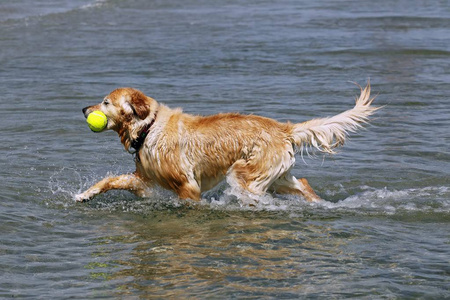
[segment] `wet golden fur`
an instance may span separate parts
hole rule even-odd
[[[96,110],[104,112],[108,119],[107,129],[117,132],[125,149],[129,151],[133,140],[137,139],[144,127],[154,121],[142,146],[139,150],[136,171],[132,174],[105,178],[84,192],[75,197],[77,201],[85,201],[100,193],[113,189],[123,189],[131,191],[140,196],[147,196],[151,194],[151,187],[156,184],[173,191],[182,199],[199,200],[202,192],[210,189],[225,178],[230,185],[257,195],[271,192],[297,194],[309,201],[316,201],[320,199],[309,185],[306,179],[298,180],[289,173],[295,162],[295,154],[308,147],[313,147],[325,153],[334,153],[334,148],[343,144],[348,133],[360,127],[377,108],[370,106],[374,99],[370,97],[370,83],[362,90],[354,108],[330,118],[322,118],[296,124],[279,122],[272,119],[253,115],[243,115],[236,113],[226,113],[209,116],[196,116],[184,113],[179,109],[171,109],[133,88],[119,88],[110,93],[102,103],[83,109],[85,116]]]

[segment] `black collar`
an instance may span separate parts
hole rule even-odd
[[[156,113],[155,116],[150,123],[145,126],[140,132],[138,136],[135,140],[131,141],[131,147],[134,148],[135,152],[134,150],[133,154],[136,154],[135,160],[140,161],[139,155],[139,151],[143,144],[148,134],[156,119]]]

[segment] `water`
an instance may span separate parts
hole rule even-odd
[[[448,97],[450,90],[450,5],[445,1],[320,1],[220,1],[75,0],[71,1],[39,0],[32,4],[22,0],[0,3],[0,139],[1,185],[0,200],[0,297],[47,298],[306,298],[450,298],[450,183],[450,110]],[[97,103],[116,86],[134,86],[171,107],[182,107],[187,113],[204,114],[231,111],[262,115],[285,121],[299,122],[316,117],[336,114],[350,107],[358,90],[350,81],[364,84],[370,77],[378,104],[383,106],[366,130],[353,135],[349,143],[334,157],[299,160],[293,174],[307,178],[325,202],[311,205],[296,197],[263,196],[257,207],[245,207],[225,183],[204,195],[201,204],[185,207],[171,193],[160,189],[152,199],[139,199],[125,192],[110,192],[87,204],[75,204],[71,197],[107,174],[118,174],[133,171],[132,157],[123,150],[115,133],[94,134],[88,130],[80,108]]]

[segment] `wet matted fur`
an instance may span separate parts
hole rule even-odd
[[[103,179],[84,192],[75,196],[76,201],[86,201],[101,193],[114,189],[128,190],[139,196],[151,196],[151,187],[157,184],[178,194],[179,198],[199,200],[202,192],[210,189],[224,179],[232,186],[257,195],[269,192],[297,194],[309,201],[321,200],[309,185],[306,179],[296,179],[291,173],[296,154],[311,146],[324,153],[334,153],[334,149],[344,143],[349,132],[353,132],[367,122],[370,115],[379,108],[370,106],[374,99],[370,97],[370,82],[356,99],[355,107],[333,117],[315,119],[297,124],[279,122],[270,118],[253,115],[244,115],[237,113],[225,113],[209,116],[199,116],[183,113],[181,109],[172,109],[147,96],[140,91],[132,88],[120,88],[113,91],[99,104],[84,108],[83,112],[86,118],[92,111],[101,110],[107,117],[108,121],[105,130],[113,130],[117,132],[126,150],[135,153],[136,172]]]

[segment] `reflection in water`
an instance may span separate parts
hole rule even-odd
[[[436,231],[435,224],[448,219],[448,188],[419,188],[396,191],[384,189],[369,189],[341,201],[311,204],[297,199],[263,198],[267,203],[258,207],[239,207],[239,202],[219,193],[218,198],[192,206],[182,205],[161,193],[159,199],[137,199],[133,197],[104,197],[85,205],[77,207],[89,224],[99,220],[90,249],[91,259],[83,267],[88,270],[90,282],[104,285],[105,296],[117,295],[121,296],[136,295],[180,298],[185,297],[276,297],[295,298],[301,295],[327,297],[371,297],[395,284],[410,287],[407,291],[397,292],[411,297],[424,295],[424,289],[416,288],[424,283],[424,276],[439,280],[426,285],[427,296],[442,293],[441,281],[446,279],[444,270],[448,270],[447,246],[448,235]],[[430,256],[422,260],[411,260],[425,255]],[[411,223],[408,228],[405,232],[405,223]]]
[[[358,263],[343,248],[358,235],[358,231],[345,229],[341,230],[325,226],[324,222],[304,221],[276,213],[258,212],[224,212],[196,209],[182,208],[174,212],[159,212],[147,217],[137,216],[123,226],[129,234],[99,240],[99,247],[104,248],[111,240],[115,240],[114,245],[127,243],[132,246],[129,252],[114,259],[114,249],[104,257],[111,260],[97,265],[100,269],[109,266],[112,272],[103,278],[116,282],[118,286],[117,292],[121,295],[133,294],[138,290],[141,294],[176,297],[211,293],[216,296],[257,295],[259,291],[267,295],[293,295],[306,292],[313,282],[316,287],[321,282],[329,284],[333,282],[333,278],[341,273],[347,276],[345,264],[352,265],[353,271]]]

